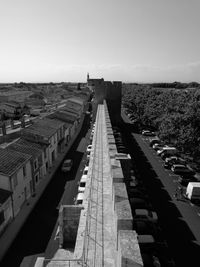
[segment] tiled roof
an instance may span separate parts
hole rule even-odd
[[[7,199],[11,196],[12,192],[11,192],[7,190],[1,189],[0,187],[0,204],[1,204],[5,203]]]
[[[34,124],[30,126],[25,129],[24,130],[24,134],[30,134],[37,135],[45,137],[49,137],[48,138],[55,134],[60,127],[64,126],[64,123],[57,120],[54,120],[46,118],[44,119],[40,119],[34,122]]]
[[[8,106],[16,107],[20,107],[20,104],[16,101],[11,101],[4,103]]]
[[[67,111],[63,109],[60,109],[60,111],[58,111],[59,116],[61,113],[62,115],[61,116],[66,119],[64,120],[67,122],[75,123],[73,122],[76,121],[78,116]]]
[[[78,113],[81,109],[81,106],[79,104],[75,104],[74,102],[69,101],[69,103],[64,107],[62,108],[65,110],[69,111],[69,112],[77,114],[77,111]]]
[[[71,127],[72,123],[71,124],[67,118],[66,119],[66,114],[62,112],[56,112],[54,113],[47,116],[47,117],[51,119],[59,120],[63,122],[64,122],[66,128],[67,125],[67,127]]]
[[[3,174],[10,176],[11,175],[19,168],[24,165],[26,161],[28,161],[31,157],[31,156],[20,152],[14,151],[8,148],[2,149],[1,147],[0,149],[0,173]]]
[[[46,147],[46,145],[41,145],[43,144],[36,142],[38,143],[27,140],[23,137],[21,137],[21,138],[17,140],[17,143],[21,145],[27,146],[37,149],[41,151],[43,151],[44,147]]]
[[[69,101],[74,103],[80,106],[82,106],[84,104],[84,100],[82,98],[78,97],[71,97],[73,98],[69,98],[67,102],[69,102]]]
[[[59,110],[62,112],[64,112],[67,117],[71,117],[74,118],[75,121],[78,117],[78,114],[73,111],[73,110],[66,107],[64,107]]]
[[[13,149],[11,150],[17,151],[37,157],[38,156],[41,154],[41,150],[31,147],[31,145],[29,146],[17,143],[17,142],[10,144],[8,148]]]
[[[50,137],[55,134],[56,130],[45,126],[44,125],[41,129],[41,125],[39,128],[37,125],[33,125],[29,127],[27,127],[27,128],[23,130],[23,132],[26,136],[26,134],[30,134],[40,136],[51,138]]]
[[[56,120],[50,119],[46,117],[42,119],[40,119],[35,121],[35,124],[43,126],[46,125],[44,126],[48,126],[52,128],[57,130],[63,126],[64,124],[63,122]]]

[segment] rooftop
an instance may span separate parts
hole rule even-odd
[[[69,127],[73,124],[68,121],[70,121],[74,121],[72,117],[70,117],[70,120],[69,120],[68,116],[65,112],[59,111],[57,111],[47,116],[47,118],[50,118],[59,120],[65,122],[65,126],[69,126]]]
[[[0,149],[0,174],[4,174],[5,175],[10,176],[19,168],[24,165],[26,161],[28,161],[31,157],[31,156],[20,152],[14,151],[8,148],[2,149],[1,147]]]
[[[64,123],[57,120],[50,119],[46,118],[42,119],[40,119],[36,121],[34,121],[34,124],[30,126],[23,130],[24,134],[28,134],[37,135],[49,138],[56,133],[59,128],[63,125],[64,125]]]
[[[36,149],[43,150],[44,145],[41,144],[37,142],[36,144],[36,142],[32,142],[27,140],[23,137],[22,137],[17,140],[17,144],[18,144],[30,147]]]
[[[35,157],[41,154],[41,150],[32,147],[30,143],[30,145],[19,144],[21,143],[16,142],[14,143],[13,143],[9,145],[9,149],[11,149],[15,151],[18,151],[23,153],[28,154],[32,156],[36,156]]]

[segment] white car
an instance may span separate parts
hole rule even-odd
[[[74,202],[75,205],[82,205],[83,203],[84,197],[84,193],[78,193],[78,194],[75,199]]]
[[[177,153],[177,149],[175,147],[165,146],[166,147],[161,148],[163,149],[157,150],[157,155],[161,156],[164,152],[165,153],[172,155],[171,156],[176,154]]]
[[[87,150],[85,151],[90,152],[92,149],[92,145],[88,145],[87,148]]]
[[[91,159],[90,158],[91,151],[88,151],[87,154],[87,160]]]
[[[87,175],[88,173],[88,171],[89,167],[87,166],[86,165],[83,171],[83,175]]]
[[[157,151],[162,149],[163,147],[167,147],[167,145],[157,143],[155,144],[154,144],[152,148]]]
[[[78,184],[79,185],[78,190],[78,192],[84,192],[85,190],[85,188],[87,180],[87,175],[82,175],[82,176]]]
[[[80,193],[84,193],[86,184],[86,182],[80,182],[78,189],[79,194]]]
[[[142,133],[142,135],[147,136],[155,136],[155,133],[151,131],[147,130],[143,130]]]

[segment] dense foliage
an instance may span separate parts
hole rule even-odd
[[[141,127],[146,127],[158,131],[158,135],[164,140],[166,140],[171,143],[175,143],[178,148],[185,153],[189,153],[196,159],[200,159],[200,89],[197,87],[192,89],[186,88],[188,89],[162,88],[149,85],[143,85],[135,84],[133,85],[124,85],[123,92],[122,104],[125,109],[131,116],[132,120]]]

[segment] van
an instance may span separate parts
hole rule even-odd
[[[200,182],[189,182],[187,187],[186,190],[186,197],[193,202],[200,202]]]
[[[162,149],[157,151],[157,155],[161,156],[163,154],[167,153],[169,155],[174,155],[178,153],[177,149],[174,147],[163,147]]]
[[[75,205],[82,205],[83,203],[84,197],[84,193],[78,193],[77,197],[75,199]]]

